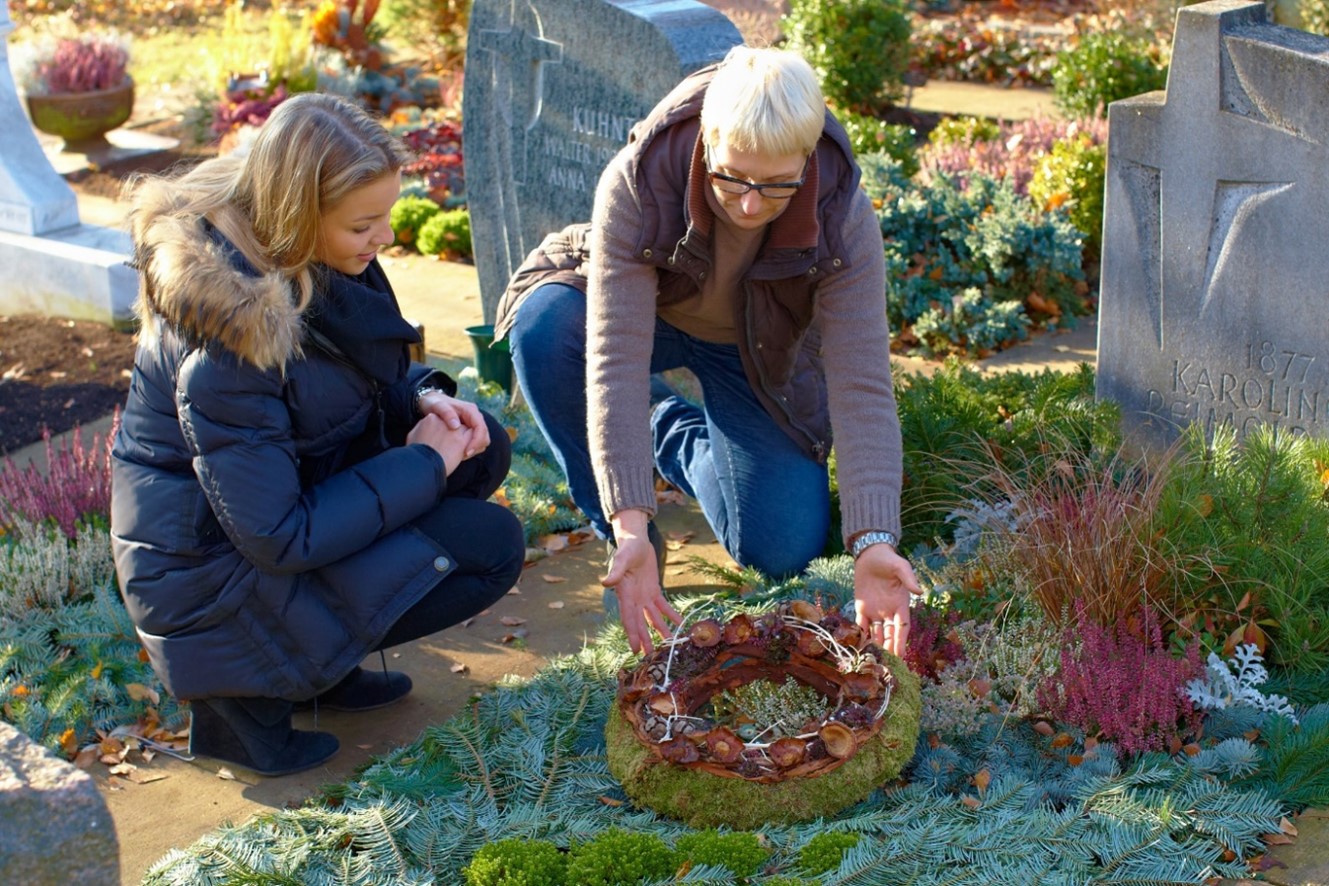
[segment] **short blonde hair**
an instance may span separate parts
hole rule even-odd
[[[714,75],[703,102],[700,120],[706,144],[714,148],[722,141],[741,151],[775,154],[810,154],[821,136],[824,125],[825,103],[816,75],[804,58],[792,51],[739,45],[730,50]]]

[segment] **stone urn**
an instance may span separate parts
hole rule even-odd
[[[120,86],[95,91],[40,94],[28,94],[26,98],[28,109],[33,125],[42,132],[63,138],[64,150],[86,153],[107,146],[105,134],[123,125],[131,116],[134,104],[134,82],[127,76]]]

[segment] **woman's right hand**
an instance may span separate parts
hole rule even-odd
[[[433,449],[443,458],[445,465],[445,473],[449,476],[466,457],[466,453],[471,446],[474,432],[470,426],[463,424],[453,430],[441,417],[432,412],[418,421],[406,438],[407,445],[417,444],[426,445]]]

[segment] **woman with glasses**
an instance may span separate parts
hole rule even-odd
[[[883,239],[843,129],[826,108],[814,73],[802,58],[790,52],[739,46],[719,64],[685,78],[638,126],[599,179],[591,222],[549,236],[518,270],[499,304],[498,334],[509,336],[517,377],[528,403],[566,473],[573,498],[612,550],[605,586],[612,589],[632,649],[650,650],[652,628],[667,637],[680,618],[662,593],[663,544],[652,521],[656,506],[653,469],[699,503],[717,537],[737,562],[776,577],[796,575],[823,551],[831,521],[827,463],[834,426],[843,538],[855,558],[856,618],[880,644],[903,653],[915,576],[896,548],[900,529],[901,439],[890,377]],[[704,403],[698,407],[669,389],[656,374],[679,367],[690,369],[701,385]]]

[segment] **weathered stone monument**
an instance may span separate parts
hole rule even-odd
[[[28,886],[117,886],[120,881],[118,844],[111,816],[91,777],[33,742],[6,723],[0,721],[0,883]]]
[[[1329,39],[1268,23],[1263,2],[1216,0],[1179,10],[1167,89],[1111,104],[1099,332],[1097,393],[1122,405],[1125,429],[1141,444],[1166,444],[1188,424],[1231,425],[1242,436],[1259,422],[1309,434],[1329,434],[1329,211],[1329,118],[1322,99],[1329,94]]]
[[[6,270],[0,285],[0,313],[29,312],[101,321],[122,325],[132,321],[132,306],[137,290],[137,273],[126,264],[131,244],[125,232],[80,223],[76,197],[66,182],[56,173],[44,153],[19,102],[8,59],[8,37],[13,28],[7,5],[0,4],[0,143],[0,266]]]
[[[723,14],[692,0],[475,0],[470,15],[463,114],[466,191],[485,320],[492,323],[499,296],[513,271],[548,232],[590,217],[595,186],[602,168],[626,141],[630,128],[685,75],[720,58],[743,38]]]

